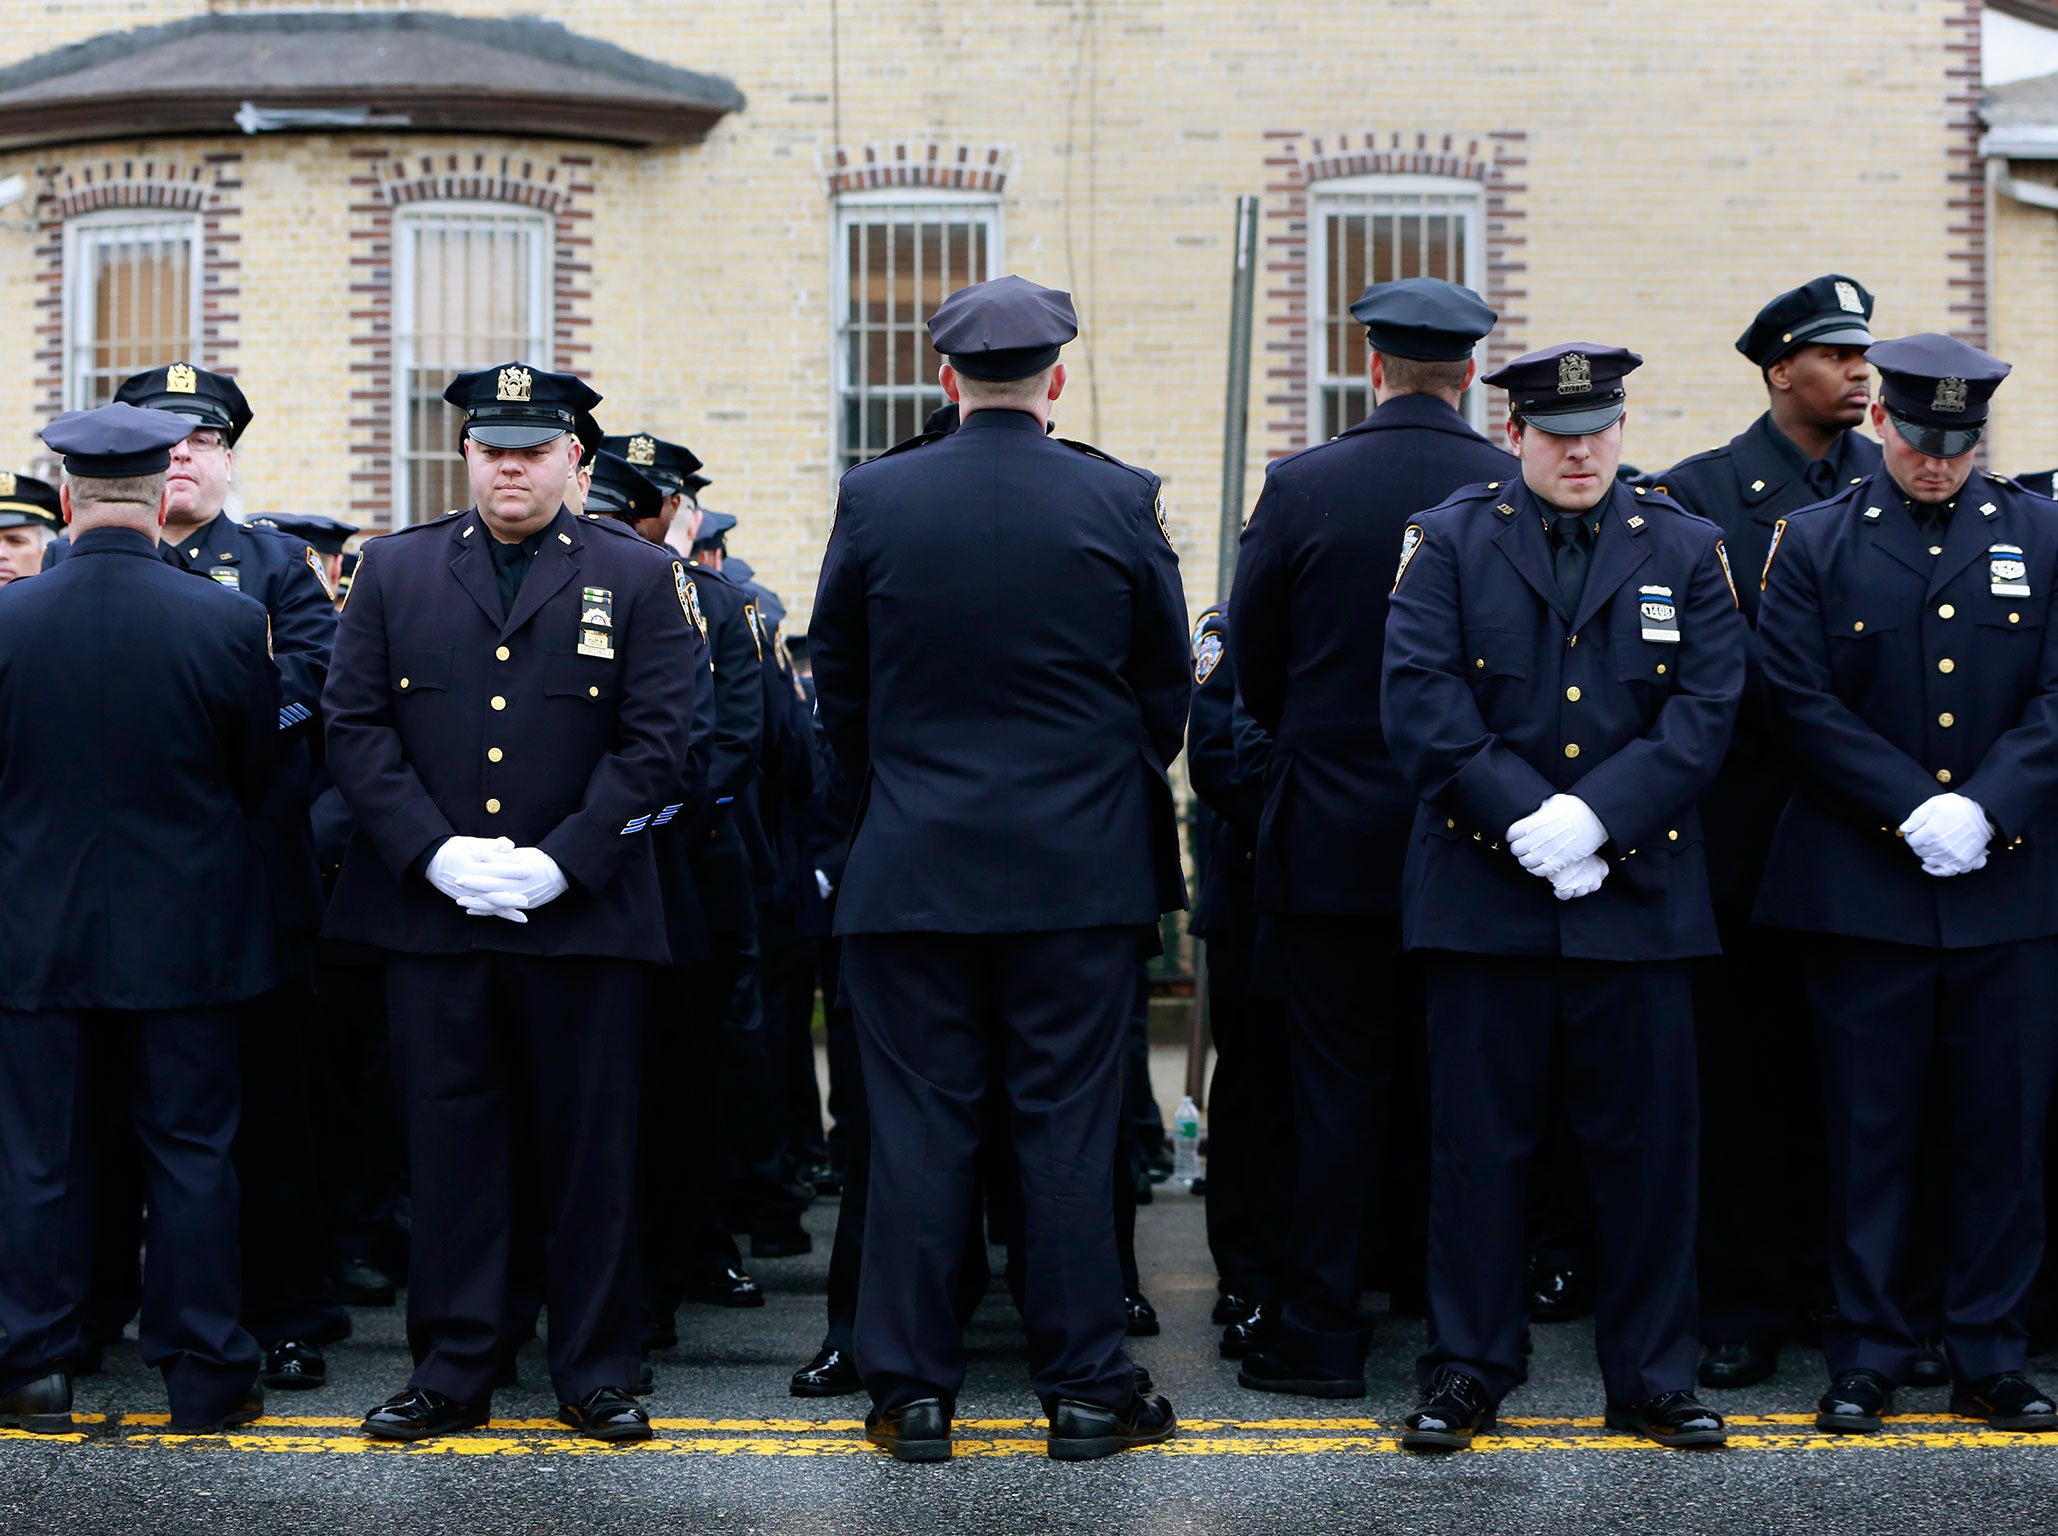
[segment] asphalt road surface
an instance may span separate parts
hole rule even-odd
[[[1679,1453],[1606,1433],[1588,1323],[1538,1327],[1532,1380],[1503,1405],[1502,1432],[1460,1456],[1424,1461],[1396,1450],[1397,1421],[1410,1405],[1421,1323],[1382,1320],[1364,1402],[1316,1402],[1243,1392],[1218,1356],[1200,1200],[1164,1189],[1138,1220],[1145,1285],[1166,1326],[1132,1348],[1177,1406],[1182,1430],[1172,1444],[1077,1467],[1048,1462],[1022,1359],[1023,1334],[1003,1291],[991,1296],[970,1329],[971,1376],[961,1401],[956,1460],[933,1468],[901,1466],[866,1446],[859,1431],[864,1399],[794,1400],[785,1381],[818,1344],[833,1201],[810,1212],[813,1256],[752,1265],[769,1296],[762,1311],[681,1310],[681,1349],[658,1360],[655,1442],[614,1450],[588,1444],[559,1426],[537,1345],[523,1353],[519,1387],[499,1394],[488,1429],[404,1448],[370,1443],[355,1428],[363,1411],[405,1383],[408,1367],[399,1309],[359,1310],[354,1339],[330,1348],[331,1384],[318,1392],[272,1395],[269,1418],[229,1436],[165,1437],[163,1388],[127,1345],[110,1352],[106,1374],[81,1383],[79,1432],[63,1440],[0,1430],[0,1533],[49,1533],[327,1533],[738,1532],[801,1536],[1077,1532],[1326,1536],[1389,1531],[1458,1536],[1540,1532],[2036,1533],[2058,1528],[2058,1436],[2004,1436],[1948,1415],[1945,1392],[1907,1392],[1886,1436],[1843,1440],[1814,1433],[1809,1416],[1823,1380],[1820,1356],[1791,1350],[1773,1383],[1711,1399],[1731,1416],[1731,1450]]]

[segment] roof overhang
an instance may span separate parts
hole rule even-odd
[[[400,11],[213,14],[90,39],[0,69],[0,149],[108,139],[278,131],[345,132],[355,129],[577,139],[641,147],[698,142],[725,114],[743,108],[744,96],[728,78],[676,68],[533,17],[498,19]]]

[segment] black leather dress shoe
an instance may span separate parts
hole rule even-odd
[[[1258,1303],[1245,1317],[1235,1320],[1223,1329],[1219,1345],[1221,1358],[1243,1360],[1257,1350],[1269,1348],[1275,1341],[1278,1329],[1277,1309],[1270,1304]]]
[[[809,1164],[801,1173],[801,1181],[810,1188],[816,1196],[830,1198],[839,1197],[843,1190],[844,1178],[829,1162]]]
[[[655,1380],[653,1364],[647,1355],[639,1361],[637,1377],[632,1390],[633,1395],[639,1397],[647,1397],[655,1392]]]
[[[395,1305],[397,1294],[395,1280],[383,1270],[365,1260],[349,1260],[340,1265],[335,1273],[332,1288],[335,1299],[342,1304],[353,1306],[384,1307]]]
[[[72,1414],[73,1392],[70,1377],[62,1372],[55,1372],[29,1382],[0,1397],[0,1426],[47,1434],[66,1433],[75,1428]]]
[[[853,1360],[845,1351],[825,1345],[811,1361],[792,1376],[789,1386],[791,1396],[821,1398],[850,1395],[863,1391],[863,1384]]]
[[[733,1266],[705,1273],[688,1284],[685,1300],[694,1303],[735,1308],[762,1307],[765,1303],[764,1295],[753,1278],[743,1271]]]
[[[1061,1398],[1050,1415],[1047,1454],[1051,1460],[1082,1461],[1104,1458],[1130,1448],[1163,1442],[1176,1434],[1177,1420],[1169,1400],[1157,1392],[1139,1392],[1125,1409],[1118,1410]]]
[[[1951,1385],[1951,1373],[1939,1340],[1926,1339],[1921,1342],[1920,1350],[1908,1373],[1905,1385],[1916,1388],[1935,1388]]]
[[[1444,1453],[1468,1448],[1476,1435],[1495,1431],[1497,1406],[1488,1396],[1484,1385],[1469,1374],[1447,1367],[1439,1372],[1426,1393],[1403,1421],[1402,1449],[1419,1453]]]
[[[1224,1292],[1218,1296],[1210,1316],[1214,1325],[1226,1327],[1247,1317],[1254,1311],[1258,1303],[1240,1293],[1234,1292]]]
[[[1125,1294],[1126,1334],[1131,1337],[1156,1336],[1161,1332],[1161,1324],[1153,1306],[1141,1292]]]
[[[577,1404],[561,1404],[557,1416],[559,1421],[573,1428],[587,1438],[604,1442],[646,1441],[652,1438],[653,1431],[647,1412],[632,1394],[620,1388],[610,1386],[597,1389]]]
[[[310,1343],[290,1339],[281,1341],[265,1349],[260,1378],[266,1387],[288,1390],[311,1390],[326,1386],[326,1362],[320,1350]]]
[[[215,1417],[203,1420],[182,1420],[175,1412],[167,1426],[167,1432],[175,1435],[219,1434],[229,1429],[252,1423],[264,1415],[264,1398],[261,1390],[253,1388],[251,1394],[239,1405]]]
[[[931,1398],[916,1401],[895,1409],[875,1409],[867,1416],[865,1434],[869,1442],[886,1450],[898,1461],[910,1463],[928,1463],[948,1460],[951,1455],[951,1410],[940,1399]]]
[[[1818,1403],[1816,1427],[1824,1432],[1840,1434],[1869,1434],[1883,1431],[1883,1416],[1892,1411],[1893,1385],[1884,1375],[1864,1368],[1855,1368],[1838,1374]]]
[[[1525,1291],[1529,1320],[1534,1323],[1553,1323],[1575,1320],[1589,1314],[1595,1305],[1591,1280],[1580,1270],[1570,1267],[1547,1268],[1534,1265],[1529,1271]]]
[[[365,1433],[373,1438],[408,1441],[428,1439],[487,1424],[489,1416],[488,1406],[463,1404],[433,1390],[409,1387],[369,1412],[362,1423]]]
[[[753,1226],[751,1238],[751,1257],[755,1259],[772,1259],[802,1256],[812,1252],[812,1240],[798,1217],[794,1216],[783,1221],[775,1221]]]
[[[1641,1403],[1607,1407],[1605,1425],[1621,1433],[1640,1435],[1664,1446],[1683,1449],[1703,1449],[1724,1446],[1728,1440],[1722,1416],[1702,1404],[1688,1390],[1665,1392]]]
[[[1709,1344],[1697,1372],[1700,1385],[1713,1389],[1736,1389],[1762,1382],[1776,1373],[1779,1355],[1777,1345],[1757,1340],[1737,1340]]]
[[[1363,1398],[1366,1394],[1366,1382],[1362,1376],[1352,1378],[1332,1376],[1304,1369],[1271,1350],[1258,1349],[1244,1357],[1238,1373],[1238,1384],[1248,1389],[1319,1398]]]
[[[2046,1432],[2058,1429],[2058,1406],[2025,1375],[2008,1371],[1955,1387],[1949,1407],[1954,1414],[1983,1419],[1994,1429],[2013,1431]]]

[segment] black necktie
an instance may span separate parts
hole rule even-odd
[[[1591,560],[1591,533],[1583,514],[1559,513],[1552,517],[1549,529],[1553,546],[1553,567],[1563,607],[1568,618],[1576,612]]]
[[[1803,478],[1811,493],[1819,499],[1827,499],[1834,494],[1838,484],[1838,478],[1834,467],[1826,460],[1811,461]]]

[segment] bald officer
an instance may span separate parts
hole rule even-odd
[[[1695,1061],[1689,961],[1717,950],[1695,805],[1721,759],[1744,680],[1744,631],[1717,528],[1661,497],[1617,483],[1627,376],[1642,360],[1624,349],[1577,342],[1526,355],[1487,379],[1509,391],[1509,439],[1522,463],[1518,483],[1468,487],[1407,526],[1388,621],[1382,717],[1397,764],[1420,797],[1405,875],[1405,942],[1425,958],[1432,1107],[1428,1350],[1420,1364],[1424,1400],[1406,1420],[1405,1449],[1453,1450],[1494,1425],[1496,1405],[1523,1375],[1522,1221],[1530,1164],[1553,1115],[1552,1079],[1563,1079],[1563,1111],[1584,1151],[1600,1261],[1595,1334],[1611,1427],[1681,1448],[1723,1443],[1723,1421],[1694,1400]]]
[[[1822,1056],[1835,1317],[1823,1341],[1832,1382],[1816,1421],[1827,1432],[1876,1432],[1921,1348],[1902,1304],[1917,1145],[1928,1106],[1940,1096],[1949,1158],[1949,1237],[1943,1296],[1944,1344],[1954,1384],[1951,1410],[2009,1430],[2058,1430],[2058,1408],[2028,1376],[2023,1310],[2043,1244],[2042,1155],[2058,1042],[2051,1020],[2058,968],[2058,507],[1973,466],[1991,398],[2009,366],[1951,337],[1927,334],[1876,344],[1867,354],[1883,381],[1872,415],[1885,449],[1882,470],[1777,528],[1763,581],[1760,633],[1770,706],[1801,778],[1773,841],[1757,920],[1806,934],[1805,986]]]
[[[1140,1391],[1123,1343],[1126,1325],[1111,1198],[1123,1098],[1123,1058],[1141,937],[1184,898],[1167,768],[1181,748],[1190,688],[1184,601],[1155,476],[1045,433],[1066,379],[1059,348],[1078,333],[1069,295],[1010,276],[954,293],[929,321],[944,390],[962,409],[956,433],[918,436],[844,476],[809,633],[822,723],[861,801],[836,915],[872,1114],[870,1200],[855,1336],[858,1365],[874,1401],[867,1434],[902,1460],[943,1460],[966,1359],[953,1305],[978,1183],[974,1163],[990,1083],[1004,1084],[1026,1211],[1026,1307],[1035,1389],[1050,1420],[1049,1455],[1082,1460],[1169,1437],[1175,1421],[1165,1398]]]
[[[596,1440],[648,1439],[650,1422],[633,1397],[643,1333],[633,1211],[645,968],[669,957],[650,828],[679,814],[687,769],[694,663],[684,565],[612,520],[571,514],[562,503],[579,456],[573,414],[599,400],[580,380],[514,363],[457,377],[444,397],[467,413],[464,446],[475,507],[377,540],[356,578],[326,699],[329,761],[356,823],[324,932],[387,951],[388,1005],[406,1093],[414,1211],[408,1330],[417,1365],[410,1385],[365,1418],[373,1437],[417,1440],[486,1421],[494,1382],[517,1200],[510,1137],[517,1099],[528,1101],[542,1188],[534,1202],[546,1231],[550,1370],[563,1421]]]

